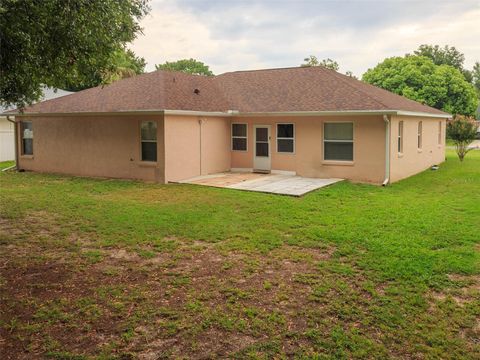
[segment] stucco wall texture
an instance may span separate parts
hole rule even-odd
[[[43,172],[60,173],[83,176],[136,179],[159,182],[177,181],[199,176],[241,168],[248,170],[253,169],[254,125],[270,125],[271,170],[290,171],[305,177],[330,178],[343,178],[358,182],[381,184],[385,178],[385,134],[386,126],[382,116],[363,116],[273,117],[269,116],[255,117],[217,117],[166,115],[85,116],[17,117],[16,121],[25,120],[32,121],[34,134],[33,144],[34,156],[20,156],[19,165],[21,169]],[[392,116],[390,132],[390,180],[394,182],[414,174],[443,161],[445,157],[445,120],[435,118],[419,117]],[[325,122],[353,122],[354,158],[351,162],[323,161],[323,127]],[[157,163],[141,162],[140,125],[142,121],[157,121]],[[276,128],[278,123],[293,123],[295,127],[295,148],[292,154],[278,153],[276,141]],[[231,151],[231,127],[231,123],[247,123],[247,151]],[[404,150],[402,154],[397,153],[398,123],[404,121]],[[423,132],[421,151],[417,146],[418,121],[422,121]],[[438,126],[442,123],[441,144],[438,143]],[[18,142],[21,149],[20,130]]]
[[[248,123],[248,148],[246,152],[232,151],[232,168],[253,168],[254,125],[271,125],[271,148],[272,170],[295,171],[297,175],[307,177],[327,178],[331,177],[348,179],[361,182],[381,183],[384,179],[385,169],[385,125],[382,116],[369,116],[355,117],[334,116],[329,117],[282,117],[276,118],[266,117],[233,119],[232,122],[239,123]],[[323,126],[325,122],[353,122],[354,152],[354,160],[351,162],[323,161]],[[277,152],[276,131],[278,123],[295,123],[295,149],[293,154]]]
[[[163,145],[163,116],[69,116],[57,116],[53,117],[27,117],[20,119],[31,121],[33,126],[33,156],[20,155],[19,164],[21,169],[42,172],[59,173],[84,176],[137,179],[151,181],[164,182]],[[157,135],[158,159],[157,163],[141,163],[140,158],[140,122],[147,121],[157,121]],[[19,130],[19,150],[21,147],[21,135]]]
[[[420,172],[434,165],[442,163],[445,159],[446,120],[435,118],[417,117],[393,116],[391,120],[391,134],[390,139],[391,143],[390,164],[390,181],[395,182]],[[398,153],[398,142],[399,122],[403,120],[403,153]],[[422,146],[418,149],[418,123],[422,121]]]
[[[165,116],[165,177],[167,181],[178,181],[198,176],[227,171],[230,170],[230,126],[229,119],[214,117],[180,116]]]

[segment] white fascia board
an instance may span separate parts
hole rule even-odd
[[[164,114],[166,115],[189,116],[200,116],[221,117],[227,117],[232,116],[232,114],[227,112],[214,112],[202,111],[180,110],[164,110]]]
[[[22,117],[23,116],[100,116],[145,115],[166,115],[189,116],[231,117],[241,117],[288,116],[292,117],[325,116],[357,116],[380,115],[418,116],[423,117],[440,118],[444,119],[453,117],[449,114],[444,115],[440,114],[434,114],[422,112],[414,112],[398,110],[356,110],[334,111],[297,111],[275,112],[239,112],[235,111],[223,112],[194,111],[188,110],[157,110],[153,109],[151,110],[113,111],[114,112],[69,112],[47,113],[18,113],[0,114],[5,115]]]
[[[266,112],[240,112],[235,116],[244,117],[249,117],[256,116],[254,117],[269,116],[308,116],[349,116],[372,115],[396,115],[398,111],[394,110],[346,110],[342,111],[306,111]]]
[[[44,113],[39,113],[29,112],[9,114],[12,116],[16,116],[19,117],[23,116],[34,117],[41,117],[50,116],[54,117],[59,116],[110,116],[121,115],[119,116],[128,115],[163,115],[165,110],[133,110],[131,111],[124,111],[102,112],[66,112]]]
[[[431,113],[419,112],[403,111],[399,110],[396,115],[403,116],[411,116],[424,117],[437,118],[448,119],[452,119],[453,116],[450,114],[433,114]]]
[[[225,112],[209,112],[201,111],[179,110],[133,110],[131,111],[122,111],[100,112],[67,112],[45,113],[37,113],[29,112],[9,114],[7,115],[16,116],[83,116],[112,116],[135,115],[162,115],[195,116],[216,116],[227,117],[232,115]]]

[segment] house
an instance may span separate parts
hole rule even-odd
[[[14,125],[12,122],[8,121],[6,116],[0,116],[0,161],[7,161],[15,159],[15,146]],[[45,87],[43,90],[43,94],[42,101],[51,99],[70,94],[73,93],[67,91]],[[0,114],[12,109],[0,106]]]
[[[32,171],[115,178],[139,179],[164,183],[192,178],[196,176],[227,171],[253,171],[286,173],[315,178],[341,178],[377,184],[398,181],[445,160],[445,121],[451,115],[322,67],[289,68],[231,72],[212,77],[196,76],[178,72],[156,71],[36,104],[15,115],[18,130],[19,168]]]

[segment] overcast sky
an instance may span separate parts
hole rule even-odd
[[[474,61],[480,61],[480,0],[280,0],[151,0],[152,12],[141,22],[145,32],[130,47],[138,54],[146,59],[148,71],[154,70],[154,64],[191,57],[207,63],[215,74],[230,71],[251,69],[298,66],[310,53],[321,59],[330,57],[339,63],[341,73],[350,70],[359,76],[385,58],[411,52],[423,43],[455,46],[466,55],[466,68],[472,68]]]

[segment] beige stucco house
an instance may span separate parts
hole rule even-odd
[[[21,113],[14,114],[17,127],[18,169],[86,176],[138,179],[161,182],[178,181],[198,176],[226,171],[288,172],[306,177],[339,178],[378,184],[398,181],[445,160],[445,124],[450,115],[322,67],[292,68],[232,72],[212,77],[190,75],[176,72],[156,71],[33,105]]]

